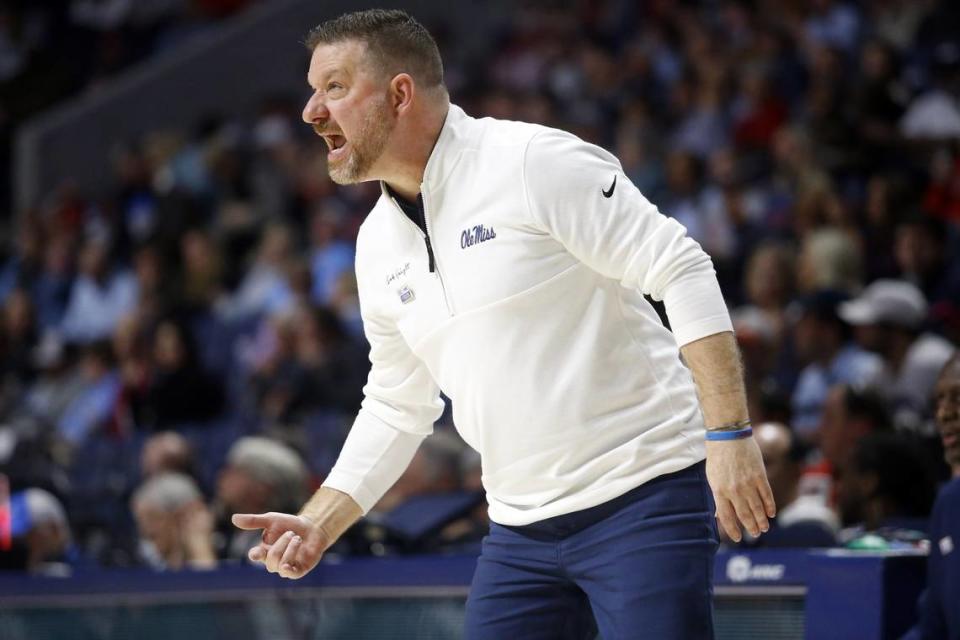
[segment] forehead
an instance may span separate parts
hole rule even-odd
[[[346,40],[330,43],[322,43],[316,46],[312,54],[307,79],[310,84],[314,85],[318,83],[325,77],[334,73],[343,73],[347,75],[356,75],[361,71],[362,63],[365,59],[366,45],[358,40]]]
[[[955,362],[944,369],[938,379],[936,387],[939,389],[943,390],[960,385],[960,363]]]

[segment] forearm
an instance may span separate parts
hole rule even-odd
[[[328,487],[320,487],[301,509],[299,515],[311,521],[323,534],[328,541],[328,546],[337,541],[363,514],[362,510],[355,500],[345,493]]]
[[[689,343],[681,348],[682,355],[693,376],[707,429],[731,424],[746,419],[748,414],[742,364],[738,347],[733,333],[728,331],[708,336]]]

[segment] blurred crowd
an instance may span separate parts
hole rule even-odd
[[[94,92],[109,83],[110,79],[135,63],[172,48],[252,4],[257,0],[60,0],[1,0],[0,5],[0,210],[10,200],[12,135],[17,126],[39,111],[81,92]]]
[[[661,211],[681,221],[713,258],[744,356],[751,413],[781,513],[771,533],[746,545],[886,547],[921,545],[937,485],[960,471],[960,367],[953,358],[960,330],[960,6],[929,0],[721,0],[698,2],[527,2],[499,20],[485,50],[470,57],[440,41],[452,98],[472,115],[532,121],[565,128],[616,153],[627,175]],[[296,509],[332,466],[360,399],[368,365],[352,269],[356,229],[380,192],[376,183],[340,189],[326,177],[325,148],[299,120],[301,96],[276,96],[253,114],[212,114],[187,131],[154,131],[113,149],[114,190],[95,194],[68,183],[10,219],[9,244],[0,266],[0,470],[9,480],[16,552],[0,553],[6,565],[37,569],[49,562],[201,568],[243,559],[250,540],[229,526],[229,513]],[[478,459],[459,441],[445,416],[399,483],[335,551],[372,554],[460,548],[476,541],[485,528]]]

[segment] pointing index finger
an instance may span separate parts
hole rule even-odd
[[[234,514],[231,519],[234,526],[243,530],[254,530],[267,528],[270,524],[270,517],[266,514]]]

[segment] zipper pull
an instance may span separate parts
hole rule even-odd
[[[430,274],[435,272],[435,259],[429,235],[425,233],[424,236],[428,256],[429,270]]]

